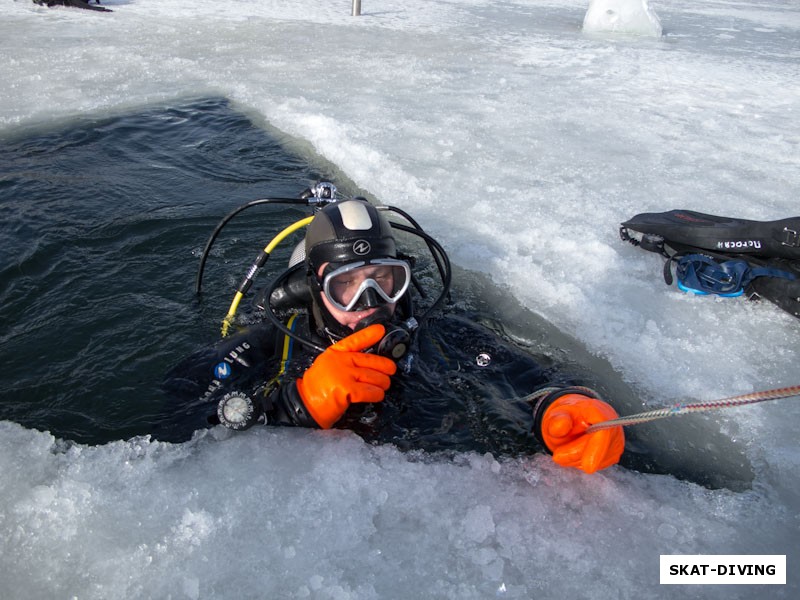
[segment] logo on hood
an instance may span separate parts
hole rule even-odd
[[[354,243],[352,248],[354,253],[359,256],[363,256],[369,254],[371,250],[371,245],[368,241],[364,240],[359,240]]]

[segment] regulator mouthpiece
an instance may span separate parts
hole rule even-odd
[[[383,310],[379,310],[374,314],[360,321],[356,328],[357,331],[376,323],[384,324],[386,331],[384,337],[374,346],[367,351],[398,361],[404,357],[409,351],[413,332],[419,327],[418,321],[412,317],[399,324],[392,324],[388,322],[390,317]]]

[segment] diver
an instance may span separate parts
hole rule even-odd
[[[412,271],[414,259],[398,250],[391,224],[383,212],[362,198],[335,201],[318,210],[307,228],[304,240],[294,253],[289,274],[268,290],[264,305],[276,300],[282,309],[280,318],[267,306],[269,317],[187,358],[168,373],[164,386],[171,395],[183,400],[183,414],[195,414],[198,407],[217,407],[207,421],[242,430],[256,423],[328,429],[335,426],[350,429],[370,441],[389,441],[403,448],[508,450],[501,437],[516,436],[517,449],[525,452],[548,451],[557,464],[591,473],[618,463],[626,444],[621,426],[585,433],[590,424],[617,418],[617,412],[590,388],[561,379],[554,365],[542,364],[463,316],[417,317],[411,289],[420,285]],[[467,358],[485,347],[493,349],[480,366]]]

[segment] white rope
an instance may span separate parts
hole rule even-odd
[[[684,404],[680,403],[672,406],[593,424],[585,432],[589,433],[617,426],[629,426],[691,412],[701,412],[725,408],[730,408],[767,401],[787,398],[800,395],[800,385],[752,393],[713,401]]]

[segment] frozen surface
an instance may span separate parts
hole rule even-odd
[[[363,0],[361,17],[350,17],[350,1],[106,0],[113,14],[36,6],[27,0],[3,0],[0,27],[0,137],[208,94],[227,96],[258,123],[269,123],[309,145],[377,197],[412,212],[464,268],[484,271],[522,303],[605,358],[654,405],[689,397],[703,400],[797,383],[799,321],[770,305],[688,296],[662,284],[661,261],[619,241],[617,225],[634,214],[682,208],[752,219],[795,217],[800,186],[800,10],[792,0],[667,0],[649,3],[664,35],[622,36],[583,31],[588,2],[575,0]],[[746,448],[757,477],[751,491],[709,490],[671,478],[613,469],[592,477],[555,468],[545,456],[503,463],[469,454],[456,461],[407,455],[339,433],[257,430],[233,437],[217,430],[178,446],[137,440],[96,447],[66,446],[46,434],[0,424],[0,589],[4,598],[379,598],[684,597],[686,589],[658,585],[659,554],[788,554],[788,586],[767,590],[772,597],[797,598],[800,451],[797,446],[798,401],[789,400],[712,415]],[[723,586],[702,589],[706,598],[762,598],[763,588]],[[685,433],[677,418],[672,444],[705,444]]]

